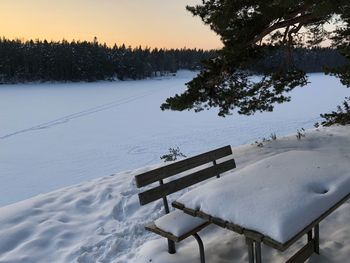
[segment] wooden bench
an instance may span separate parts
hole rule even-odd
[[[227,146],[211,151],[167,165],[135,176],[136,184],[138,188],[144,187],[159,181],[159,185],[149,189],[139,194],[140,205],[145,205],[156,200],[163,199],[164,206],[166,215],[158,219],[154,222],[146,226],[146,229],[168,239],[168,252],[173,255],[176,251],[175,246],[175,242],[179,242],[190,236],[194,237],[198,243],[199,247],[201,263],[205,263],[204,249],[202,241],[198,234],[199,231],[209,225],[209,221],[194,217],[177,210],[170,212],[167,197],[169,195],[193,185],[216,176],[220,178],[220,174],[228,171],[236,167],[235,161],[232,157],[232,151],[230,146]],[[222,158],[226,159],[221,162],[217,161]],[[162,181],[167,178],[167,182]],[[173,180],[169,180],[171,176]]]

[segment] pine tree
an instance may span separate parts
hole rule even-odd
[[[276,0],[272,1],[258,0],[238,0],[234,1],[218,0],[203,0],[201,5],[186,7],[195,16],[199,16],[206,25],[219,35],[224,46],[218,53],[218,58],[205,61],[204,68],[199,75],[187,84],[187,90],[183,93],[167,99],[161,107],[163,109],[179,110],[192,109],[200,111],[206,108],[219,107],[219,116],[225,116],[229,114],[235,109],[241,114],[249,115],[259,111],[272,111],[276,103],[282,103],[290,100],[288,93],[297,87],[306,85],[308,81],[305,69],[300,68],[301,62],[295,61],[296,48],[304,47],[308,48],[317,47],[328,39],[332,40],[333,47],[338,49],[349,61],[350,57],[350,0],[308,0],[304,1],[294,0]],[[260,80],[252,82],[252,76],[256,73],[251,70],[251,66],[259,63],[271,54],[277,52],[279,59],[274,62],[273,70],[265,71]],[[324,70],[339,77],[344,85],[350,86],[350,66],[348,62],[346,66]],[[328,22],[340,26],[328,33],[325,26]]]

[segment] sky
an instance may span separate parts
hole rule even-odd
[[[109,46],[115,43],[136,46],[166,48],[181,48],[181,47],[210,49],[222,47],[219,37],[213,32],[197,17],[193,17],[191,13],[185,10],[185,6],[198,4],[201,0],[0,0],[0,36],[12,39],[17,38],[25,40],[32,39],[63,40],[92,40],[96,36],[99,42],[106,42]]]

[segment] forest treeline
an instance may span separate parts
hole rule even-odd
[[[82,41],[84,42],[76,41],[69,42],[64,40],[59,42],[42,40],[31,41],[10,40],[3,38],[0,41],[0,83],[11,83],[31,81],[87,81],[108,80],[117,78],[121,80],[130,79],[139,79],[173,73],[180,69],[199,70],[201,66],[201,61],[215,57],[215,51],[207,51],[200,49],[166,49],[134,47],[134,48],[123,45],[110,47],[105,44],[100,44],[95,38],[93,42]]]
[[[290,55],[291,55],[290,64],[285,66],[281,61],[286,61],[286,56],[290,56],[288,50],[280,48],[281,49],[267,51],[265,57],[261,60],[253,65],[252,66],[253,70],[259,73],[266,73],[275,71],[280,69],[281,65],[287,67],[291,67],[296,68],[308,73],[324,72],[325,70],[329,69],[342,67],[348,63],[347,59],[335,49],[331,48],[319,47],[315,47],[311,48],[294,48]]]
[[[131,79],[140,79],[173,73],[180,69],[199,70],[203,60],[214,58],[216,54],[216,50],[189,49],[185,48],[179,49],[160,49],[156,48],[128,47],[124,45],[110,47],[95,40],[91,42],[85,41],[52,41],[40,40],[32,41],[11,40],[4,38],[0,38],[0,83],[12,83],[34,81],[90,81],[118,79],[122,80]],[[337,51],[330,48],[324,48],[304,49],[300,48],[295,50],[293,57],[295,65],[306,72],[320,72],[324,66],[335,67],[342,65],[347,62]],[[284,55],[283,51],[273,51],[259,63],[253,65],[251,69],[258,72],[274,71]]]

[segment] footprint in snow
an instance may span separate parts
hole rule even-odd
[[[115,220],[120,221],[120,222],[124,220],[125,216],[124,208],[125,202],[125,198],[123,198],[120,202],[116,203],[118,204],[113,207],[112,215]]]

